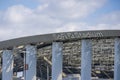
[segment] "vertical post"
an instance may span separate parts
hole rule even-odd
[[[61,42],[53,42],[52,47],[52,80],[62,80],[62,60],[63,56],[62,55],[62,51],[63,43]]]
[[[82,40],[82,49],[81,47],[82,51],[81,54],[82,58],[81,63],[81,80],[91,80],[91,70],[92,56],[92,45],[91,40]]]
[[[114,65],[114,80],[120,80],[120,38],[116,38],[115,41],[115,52]]]
[[[25,62],[26,60],[25,64],[26,62],[25,67],[25,75],[24,73],[25,80],[36,80],[36,52],[37,54],[36,47],[35,46],[27,45],[26,48],[26,58]]]
[[[47,80],[49,80],[49,67],[47,63]]]
[[[26,77],[26,65],[25,67],[26,63],[26,51],[24,54],[24,69],[23,73],[24,77],[24,80],[27,80],[25,79]]]
[[[2,80],[13,80],[13,55],[12,50],[4,50],[2,56],[3,61],[2,59],[3,62],[2,63]]]

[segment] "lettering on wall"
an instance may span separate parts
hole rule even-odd
[[[98,37],[103,37],[103,33],[101,32],[70,32],[72,33],[68,32],[70,33],[61,33],[53,34],[54,39],[57,40],[61,40],[72,39],[76,39],[85,38]]]

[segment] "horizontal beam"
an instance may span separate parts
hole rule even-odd
[[[101,38],[116,37],[120,37],[120,30],[100,30],[96,31],[83,31],[69,32],[59,33],[49,34],[41,35],[31,36],[19,38],[9,40],[3,41],[0,42],[0,49],[3,49],[10,48],[15,46],[24,45],[37,43],[39,42],[50,43],[54,41],[59,41],[74,40],[79,39],[92,38],[90,39],[95,38]]]

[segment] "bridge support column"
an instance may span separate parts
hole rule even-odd
[[[63,60],[62,61],[63,56],[62,55],[62,51],[63,43],[61,42],[53,42],[52,47],[52,80],[62,80],[62,62]]]
[[[82,60],[81,61],[81,80],[91,80],[91,70],[92,56],[92,44],[91,40],[82,40],[82,46],[81,50],[82,48],[81,56]]]
[[[24,74],[25,80],[36,80],[36,52],[37,54],[36,47],[35,46],[27,45],[26,47],[26,51],[25,64]]]
[[[4,50],[2,56],[2,80],[13,80],[13,55],[12,50]]]
[[[120,38],[116,38],[115,41],[115,52],[114,65],[114,80],[120,80]]]

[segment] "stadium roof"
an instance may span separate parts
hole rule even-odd
[[[2,50],[7,49],[13,49],[14,51],[14,72],[22,71],[23,69],[23,64],[25,49],[25,45],[29,44],[34,45],[36,46],[38,50],[37,57],[37,76],[40,77],[46,78],[47,65],[49,68],[51,73],[52,60],[51,62],[52,55],[51,57],[52,51],[51,46],[53,41],[60,41],[64,42],[63,47],[63,73],[66,74],[80,74],[81,66],[81,40],[84,39],[92,39],[93,43],[92,42],[93,48],[93,57],[92,70],[92,74],[91,74],[93,77],[104,78],[112,79],[114,71],[113,72],[114,60],[114,38],[119,37],[120,37],[120,30],[100,30],[96,31],[82,31],[70,32],[58,33],[50,34],[40,35],[25,37],[14,39],[3,41],[0,42],[0,48],[1,52],[0,53],[2,53]],[[52,73],[48,74],[51,75],[51,74]],[[40,69],[41,71],[39,71]],[[2,64],[2,61],[1,62]],[[41,73],[42,72],[42,75]]]
[[[40,35],[25,37],[14,39],[3,41],[0,42],[0,49],[10,48],[10,47],[22,45],[29,44],[35,44],[39,42],[44,43],[50,43],[54,41],[61,41],[74,40],[78,39],[93,38],[104,38],[115,37],[119,37],[120,35],[120,30],[99,30],[97,31],[82,31],[70,32],[58,33],[50,34]]]

